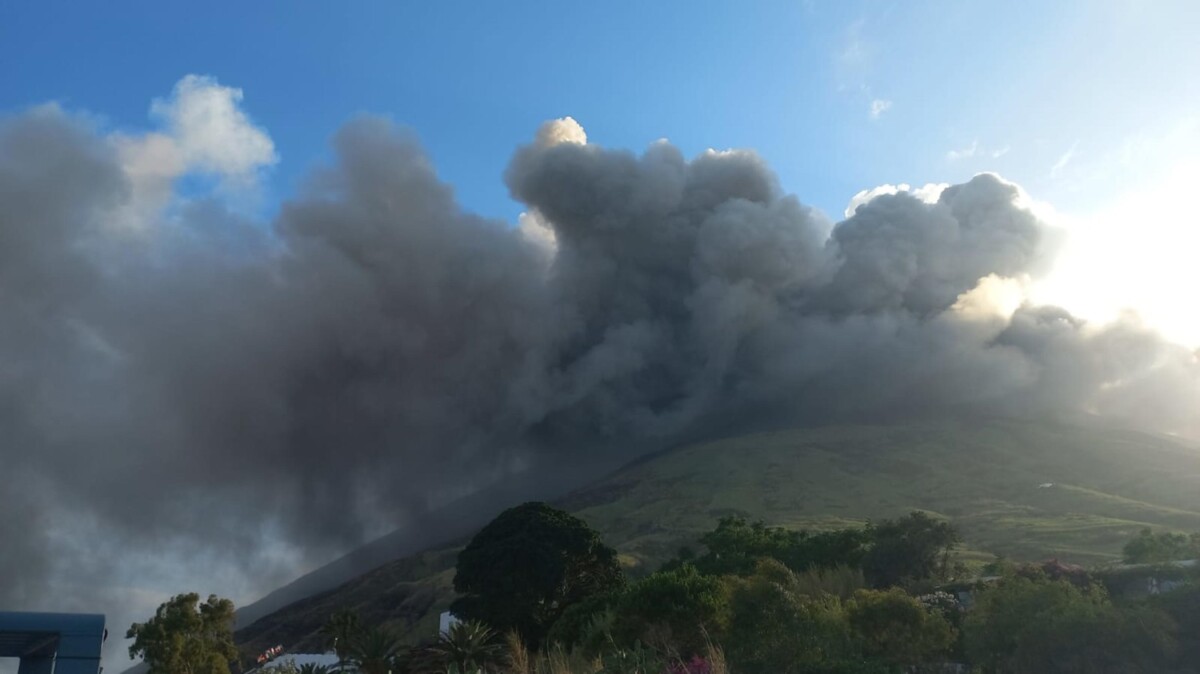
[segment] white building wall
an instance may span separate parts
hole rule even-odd
[[[451,612],[445,611],[440,614],[439,623],[439,634],[447,634],[452,626],[460,622]]]

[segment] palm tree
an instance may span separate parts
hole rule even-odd
[[[499,643],[496,632],[478,621],[467,621],[452,625],[447,632],[440,635],[438,641],[428,649],[437,656],[443,666],[448,669],[453,667],[462,672],[472,672],[490,668],[498,662],[503,651],[503,646]]]
[[[321,629],[321,633],[326,637],[328,645],[332,648],[337,655],[340,663],[344,663],[348,658],[351,652],[353,643],[362,630],[361,620],[357,612],[347,609],[343,609],[332,614],[325,624]]]
[[[330,670],[327,666],[310,663],[306,663],[297,670],[297,674],[330,674]]]
[[[348,661],[363,674],[390,674],[393,668],[394,661],[401,649],[401,644],[397,636],[390,631],[379,627],[375,627],[360,633],[357,638],[352,640]]]

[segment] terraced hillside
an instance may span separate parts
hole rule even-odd
[[[1094,565],[1117,559],[1121,545],[1143,527],[1200,531],[1200,448],[1159,436],[1055,424],[991,421],[987,422],[809,428],[724,439],[688,446],[643,459],[561,500],[558,504],[584,518],[618,549],[631,574],[647,573],[726,514],[739,514],[787,527],[818,529],[848,526],[921,509],[952,520],[966,539],[965,559],[984,560],[998,553],[1021,561],[1051,557]],[[449,603],[456,548],[451,547],[388,563],[339,587],[285,607],[238,631],[238,642],[251,650],[279,643],[295,648],[319,647],[318,627],[333,610],[351,606],[372,622],[389,622],[415,640],[435,633],[437,615]]]

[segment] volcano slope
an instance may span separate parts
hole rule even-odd
[[[961,556],[969,564],[1002,555],[1015,560],[1055,559],[1093,565],[1117,560],[1123,543],[1145,527],[1187,531],[1200,531],[1200,448],[1173,438],[1080,425],[991,420],[971,422],[816,427],[764,433],[688,445],[641,459],[555,502],[593,525],[618,552],[630,575],[647,574],[729,514],[764,520],[769,524],[816,530],[861,525],[868,521],[923,510],[953,522],[965,539]],[[280,643],[291,649],[321,648],[319,629],[331,612],[343,608],[357,609],[369,623],[386,622],[413,641],[435,635],[437,616],[452,600],[453,567],[461,542],[389,562],[334,588],[288,605],[237,631],[237,641],[249,652]]]

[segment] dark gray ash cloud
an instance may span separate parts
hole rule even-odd
[[[1053,257],[1047,228],[1023,205],[1018,188],[987,173],[943,191],[934,204],[905,193],[877,197],[837,224],[784,192],[770,168],[753,151],[708,152],[689,160],[664,141],[639,154],[589,144],[572,119],[550,122],[516,152],[503,180],[530,212],[518,228],[463,211],[411,135],[375,117],[349,122],[333,139],[336,160],[316,172],[270,223],[251,222],[212,199],[193,199],[137,228],[124,225],[151,190],[132,173],[118,143],[59,110],[41,108],[0,122],[0,407],[5,471],[0,500],[0,605],[67,608],[55,599],[81,587],[129,584],[158,558],[189,564],[194,578],[209,568],[236,568],[260,590],[294,570],[276,549],[291,544],[303,560],[321,560],[431,505],[552,462],[588,461],[607,452],[623,458],[690,436],[738,432],[760,423],[893,420],[921,416],[984,414],[1031,416],[1098,414],[1123,425],[1199,436],[1200,368],[1195,354],[1130,321],[1091,326],[1059,308],[1022,305],[1010,314],[993,307],[1011,279],[1042,272]]]

